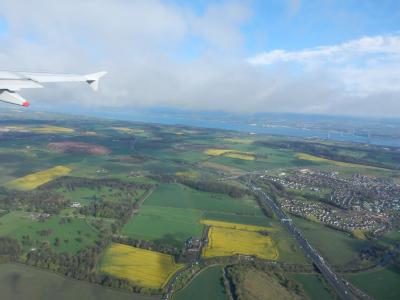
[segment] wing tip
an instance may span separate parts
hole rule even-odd
[[[86,81],[94,91],[97,91],[98,89],[99,83],[99,79],[108,73],[106,72],[108,71],[103,71],[99,72],[86,75]]]

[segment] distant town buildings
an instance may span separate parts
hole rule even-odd
[[[393,218],[400,213],[400,186],[388,178],[381,178],[356,174],[352,176],[342,176],[337,172],[326,172],[303,168],[305,169],[293,169],[273,175],[263,175],[259,178],[280,184],[288,190],[299,191],[299,196],[287,197],[279,200],[283,208],[292,214],[323,223],[332,227],[347,231],[361,230],[376,233],[383,233],[390,225]]]

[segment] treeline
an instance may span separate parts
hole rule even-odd
[[[10,262],[17,261],[21,252],[21,248],[17,240],[13,239],[9,237],[0,237],[0,262]]]
[[[169,174],[159,174],[155,175],[151,175],[150,178],[163,183],[179,183],[187,186],[195,190],[213,193],[226,194],[234,198],[240,198],[246,195],[250,195],[252,193],[248,189],[230,184],[222,182],[209,180],[195,180]]]
[[[80,177],[76,177],[64,176],[43,185],[38,188],[41,190],[58,189],[62,188],[69,191],[73,191],[78,188],[82,188],[99,189],[103,187],[107,187],[112,188],[123,190],[127,192],[137,189],[149,189],[153,186],[150,184],[142,183],[138,183],[128,182],[113,178],[107,178],[93,179]]]
[[[179,261],[179,258],[181,253],[181,249],[175,246],[167,244],[162,244],[151,241],[143,240],[139,240],[124,236],[115,235],[112,237],[112,241],[116,243],[120,243],[124,244],[143,249],[155,251],[171,255],[175,258],[176,261]]]
[[[254,144],[261,146],[279,149],[288,149],[332,160],[358,164],[366,164],[372,166],[400,170],[400,153],[392,149],[386,148],[385,152],[387,156],[393,163],[387,162],[382,162],[382,148],[371,146],[367,148],[359,146],[349,147],[351,146],[329,145],[314,142],[288,141],[258,141]],[[348,155],[346,152],[358,152],[362,155],[356,156]]]
[[[202,191],[214,193],[226,194],[234,198],[240,198],[246,195],[250,195],[251,194],[249,190],[241,187],[221,182],[208,180],[206,181],[197,181],[185,178],[178,177],[177,181],[180,183],[197,190]]]
[[[47,190],[19,191],[13,190],[7,190],[0,198],[0,208],[7,210],[14,210],[19,208],[23,208],[29,211],[36,212],[42,212],[52,214],[56,214],[69,205],[70,201],[60,194],[53,191]]]
[[[79,213],[83,215],[104,218],[112,218],[116,220],[111,225],[111,229],[113,233],[118,232],[128,221],[132,215],[135,204],[132,204],[124,202],[114,202],[108,201],[101,200],[97,201],[91,201],[88,205],[84,206],[79,209]]]

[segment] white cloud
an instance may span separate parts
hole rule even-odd
[[[262,53],[248,59],[249,63],[256,65],[268,65],[285,62],[313,63],[316,62],[340,62],[346,60],[353,59],[358,56],[374,54],[391,54],[400,55],[400,35],[378,35],[380,36],[365,37],[340,44],[328,46],[321,46],[303,50],[295,51],[275,50],[268,52]]]
[[[281,50],[261,54],[250,59],[251,64],[242,56],[245,40],[240,27],[253,15],[247,1],[219,1],[206,7],[203,13],[199,13],[188,6],[171,4],[171,1],[153,0],[77,0],[63,1],[41,0],[36,1],[2,0],[0,4],[0,15],[6,19],[9,25],[9,34],[1,37],[0,64],[3,69],[38,71],[88,73],[104,69],[110,71],[102,81],[99,93],[94,93],[84,85],[59,85],[50,89],[24,90],[23,95],[30,98],[32,104],[57,105],[63,102],[76,103],[78,111],[80,105],[125,107],[166,106],[206,110],[224,110],[238,112],[287,111],[294,112],[398,116],[400,110],[399,35],[368,37],[338,45],[314,48],[296,52]],[[192,39],[201,40],[201,46],[195,49],[199,54],[192,59],[182,59],[179,55]],[[290,65],[293,61],[305,66],[300,76],[291,74]],[[267,68],[264,64],[279,64],[278,68]]]

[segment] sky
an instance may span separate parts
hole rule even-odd
[[[1,0],[0,5],[0,69],[62,73],[89,73],[105,70],[109,72],[102,82],[98,93],[94,93],[86,86],[78,84],[52,85],[45,89],[35,90],[24,90],[20,93],[29,100],[34,108],[50,107],[62,110],[64,106],[75,107],[77,111],[91,107],[121,109],[163,107],[207,111],[224,111],[236,113],[281,112],[363,116],[400,117],[400,1],[394,0],[242,0],[223,1],[219,0],[76,0],[62,1],[40,0]]]

